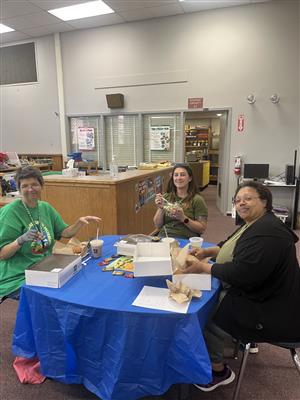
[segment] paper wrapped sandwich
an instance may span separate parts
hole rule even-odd
[[[71,238],[68,242],[67,244],[57,241],[56,242],[53,248],[52,252],[53,254],[74,255],[79,255],[82,257],[86,255],[87,251],[87,242],[81,242],[77,239],[75,238]]]
[[[170,297],[178,303],[180,304],[189,301],[194,297],[199,298],[202,296],[202,292],[199,290],[190,289],[189,287],[185,285],[180,281],[176,283],[166,280],[167,285],[170,291],[169,296]]]
[[[189,243],[185,247],[181,248],[176,248],[172,249],[171,254],[173,274],[172,278],[172,282],[176,285],[180,283],[188,288],[192,290],[211,290],[211,275],[206,273],[186,273],[185,271],[187,266],[198,259],[189,253]]]
[[[171,253],[172,263],[173,273],[174,275],[178,274],[182,274],[185,273],[185,268],[190,264],[194,261],[193,260],[197,261],[197,258],[189,253],[189,242],[187,245],[182,248],[176,247],[172,249]]]

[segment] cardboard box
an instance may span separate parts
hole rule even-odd
[[[136,248],[136,244],[128,243],[125,241],[120,240],[120,241],[116,243],[117,250],[117,254],[119,255],[130,256],[134,256],[135,254]]]
[[[200,274],[181,274],[173,275],[172,280],[175,284],[180,281],[191,289],[200,290],[211,290],[211,274],[202,273]]]
[[[27,285],[41,286],[45,287],[58,288],[62,287],[64,284],[80,271],[82,266],[81,261],[82,263],[81,257],[77,255],[64,255],[52,254],[39,262],[33,265],[29,268],[25,270],[25,280]]]
[[[134,269],[134,276],[136,277],[159,276],[172,275],[172,266],[170,252],[170,247],[168,243],[161,243],[163,242],[155,243],[150,242],[146,243],[137,243],[134,257],[133,261]]]

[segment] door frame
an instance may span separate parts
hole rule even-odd
[[[220,174],[220,167],[218,171],[217,188],[217,192],[216,205],[217,207],[223,215],[227,215],[231,207],[231,201],[229,198],[229,178],[231,169],[230,166],[230,154],[231,138],[232,116],[232,107],[215,107],[211,108],[189,110],[185,110],[183,113],[183,128],[182,130],[184,139],[185,135],[185,125],[188,115],[193,113],[201,115],[199,118],[208,119],[217,114],[227,114],[223,124],[220,120],[220,134],[224,135],[224,139],[222,142],[222,147],[219,148],[219,161],[221,155],[222,163],[222,172],[221,170],[222,177]],[[219,191],[219,185],[221,185],[221,196],[218,195]],[[222,119],[221,115],[219,118]],[[184,154],[184,147],[183,152]]]

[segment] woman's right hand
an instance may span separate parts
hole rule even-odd
[[[29,230],[22,235],[17,238],[17,241],[20,246],[22,246],[25,242],[32,241],[37,239],[41,239],[41,235],[37,230],[33,229]]]
[[[164,203],[163,197],[161,193],[157,193],[159,194],[156,194],[155,199],[155,203],[157,207],[158,208],[163,209],[163,201]]]
[[[204,272],[204,270],[203,263],[200,261],[195,259],[191,261],[187,260],[186,264],[187,264],[186,268],[184,269],[184,273],[190,274],[191,273],[197,274],[200,273]]]
[[[205,249],[203,248],[193,248],[190,253],[191,255],[195,256],[198,260],[202,260],[206,258],[207,258],[207,256],[205,252]]]

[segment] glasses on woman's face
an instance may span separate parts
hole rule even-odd
[[[23,185],[21,182],[20,189],[23,190],[31,190],[29,189],[36,190],[38,189],[42,186],[39,183],[27,184],[24,183]]]
[[[243,202],[249,203],[250,202],[254,200],[259,198],[259,196],[244,196],[242,197],[236,197],[233,201],[234,204],[237,205]]]

